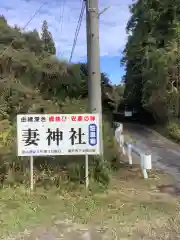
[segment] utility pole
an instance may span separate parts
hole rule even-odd
[[[176,63],[176,87],[177,91],[176,102],[176,117],[179,118],[180,116],[180,97],[179,92],[180,88],[179,84],[180,86],[180,32],[179,28],[180,28],[179,24],[176,23],[178,22],[177,15],[177,11],[175,7],[174,8],[174,24],[176,32],[176,40],[177,46]]]
[[[98,4],[98,0],[85,0],[86,8],[86,18],[87,40],[87,51],[88,73],[88,93],[89,107],[89,111],[93,113],[98,113],[100,117],[100,145],[102,157],[103,159],[103,143],[102,122],[102,102],[101,83],[100,62],[100,56],[99,35],[99,17]]]

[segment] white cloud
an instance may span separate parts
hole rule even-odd
[[[63,54],[63,57],[69,58],[73,42],[76,27],[81,7],[81,0],[65,0],[64,11],[63,17],[62,19],[63,5],[63,1],[48,0],[48,3],[43,6],[41,10],[31,22],[25,30],[30,30],[36,28],[40,32],[43,20],[47,20],[49,25],[49,29],[52,33],[55,41],[58,54]],[[109,0],[99,0],[99,11],[102,11],[106,7],[110,6],[111,7],[100,16],[100,52],[101,56],[119,56],[122,49],[126,41],[126,34],[125,29],[129,16],[128,4],[130,4],[132,0]],[[43,0],[9,0],[5,2],[0,2],[0,11],[7,19],[9,24],[12,25],[16,24],[23,28],[43,2]],[[75,51],[73,56],[73,60],[76,61],[86,57],[86,41],[85,16],[84,16]]]

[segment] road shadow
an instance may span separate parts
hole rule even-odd
[[[175,196],[180,196],[180,187],[179,187],[174,184],[169,184],[167,185],[161,185],[157,186],[157,188],[161,193],[165,193]]]

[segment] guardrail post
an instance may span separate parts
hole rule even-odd
[[[144,164],[144,168],[149,170],[152,169],[152,162],[151,155],[147,153],[145,154],[144,155],[144,162],[143,160]]]
[[[119,139],[120,147],[122,150],[123,155],[125,155],[124,141],[124,135],[120,133]]]
[[[141,161],[141,163],[140,163],[142,171],[144,178],[145,179],[149,178],[148,177],[148,175],[146,169],[144,165],[144,154],[142,154],[140,155]]]
[[[115,130],[115,134],[116,140],[121,148],[124,155],[126,154],[125,147],[126,145],[127,147],[127,153],[129,164],[132,165],[132,152],[136,153],[139,157],[140,155],[140,163],[142,171],[145,180],[146,178],[147,180],[148,176],[147,170],[152,169],[152,162],[151,155],[147,153],[142,153],[140,149],[139,149],[135,146],[124,141],[123,128],[123,124],[119,124],[118,128]]]
[[[131,144],[128,144],[128,156],[129,164],[132,165],[132,148]]]
[[[147,169],[152,169],[151,155],[149,154],[141,154],[141,166],[144,178],[146,179],[148,178]]]
[[[148,176],[146,169],[142,169],[143,175],[145,180],[146,178],[147,180]]]

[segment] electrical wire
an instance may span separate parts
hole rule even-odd
[[[60,32],[59,34],[61,37],[63,28],[64,12],[66,0],[63,0],[62,7],[62,11],[60,15]],[[61,52],[60,54],[61,58],[63,56],[63,52]]]
[[[81,26],[84,13],[85,8],[85,4],[83,0],[82,3],[81,11],[79,17],[78,22],[75,33],[73,44],[69,60],[69,64],[72,60],[73,54],[76,46],[77,40],[80,30]]]
[[[64,11],[66,0],[64,0],[63,3],[62,7],[61,20],[60,34],[61,36],[62,33],[63,21],[64,15]]]
[[[45,1],[35,12],[30,19],[21,30],[24,31],[26,28],[31,22],[34,18],[39,12],[46,3]],[[16,39],[13,39],[10,44],[8,47],[7,45],[7,47],[0,55],[1,58],[8,50],[12,45],[15,40]]]

